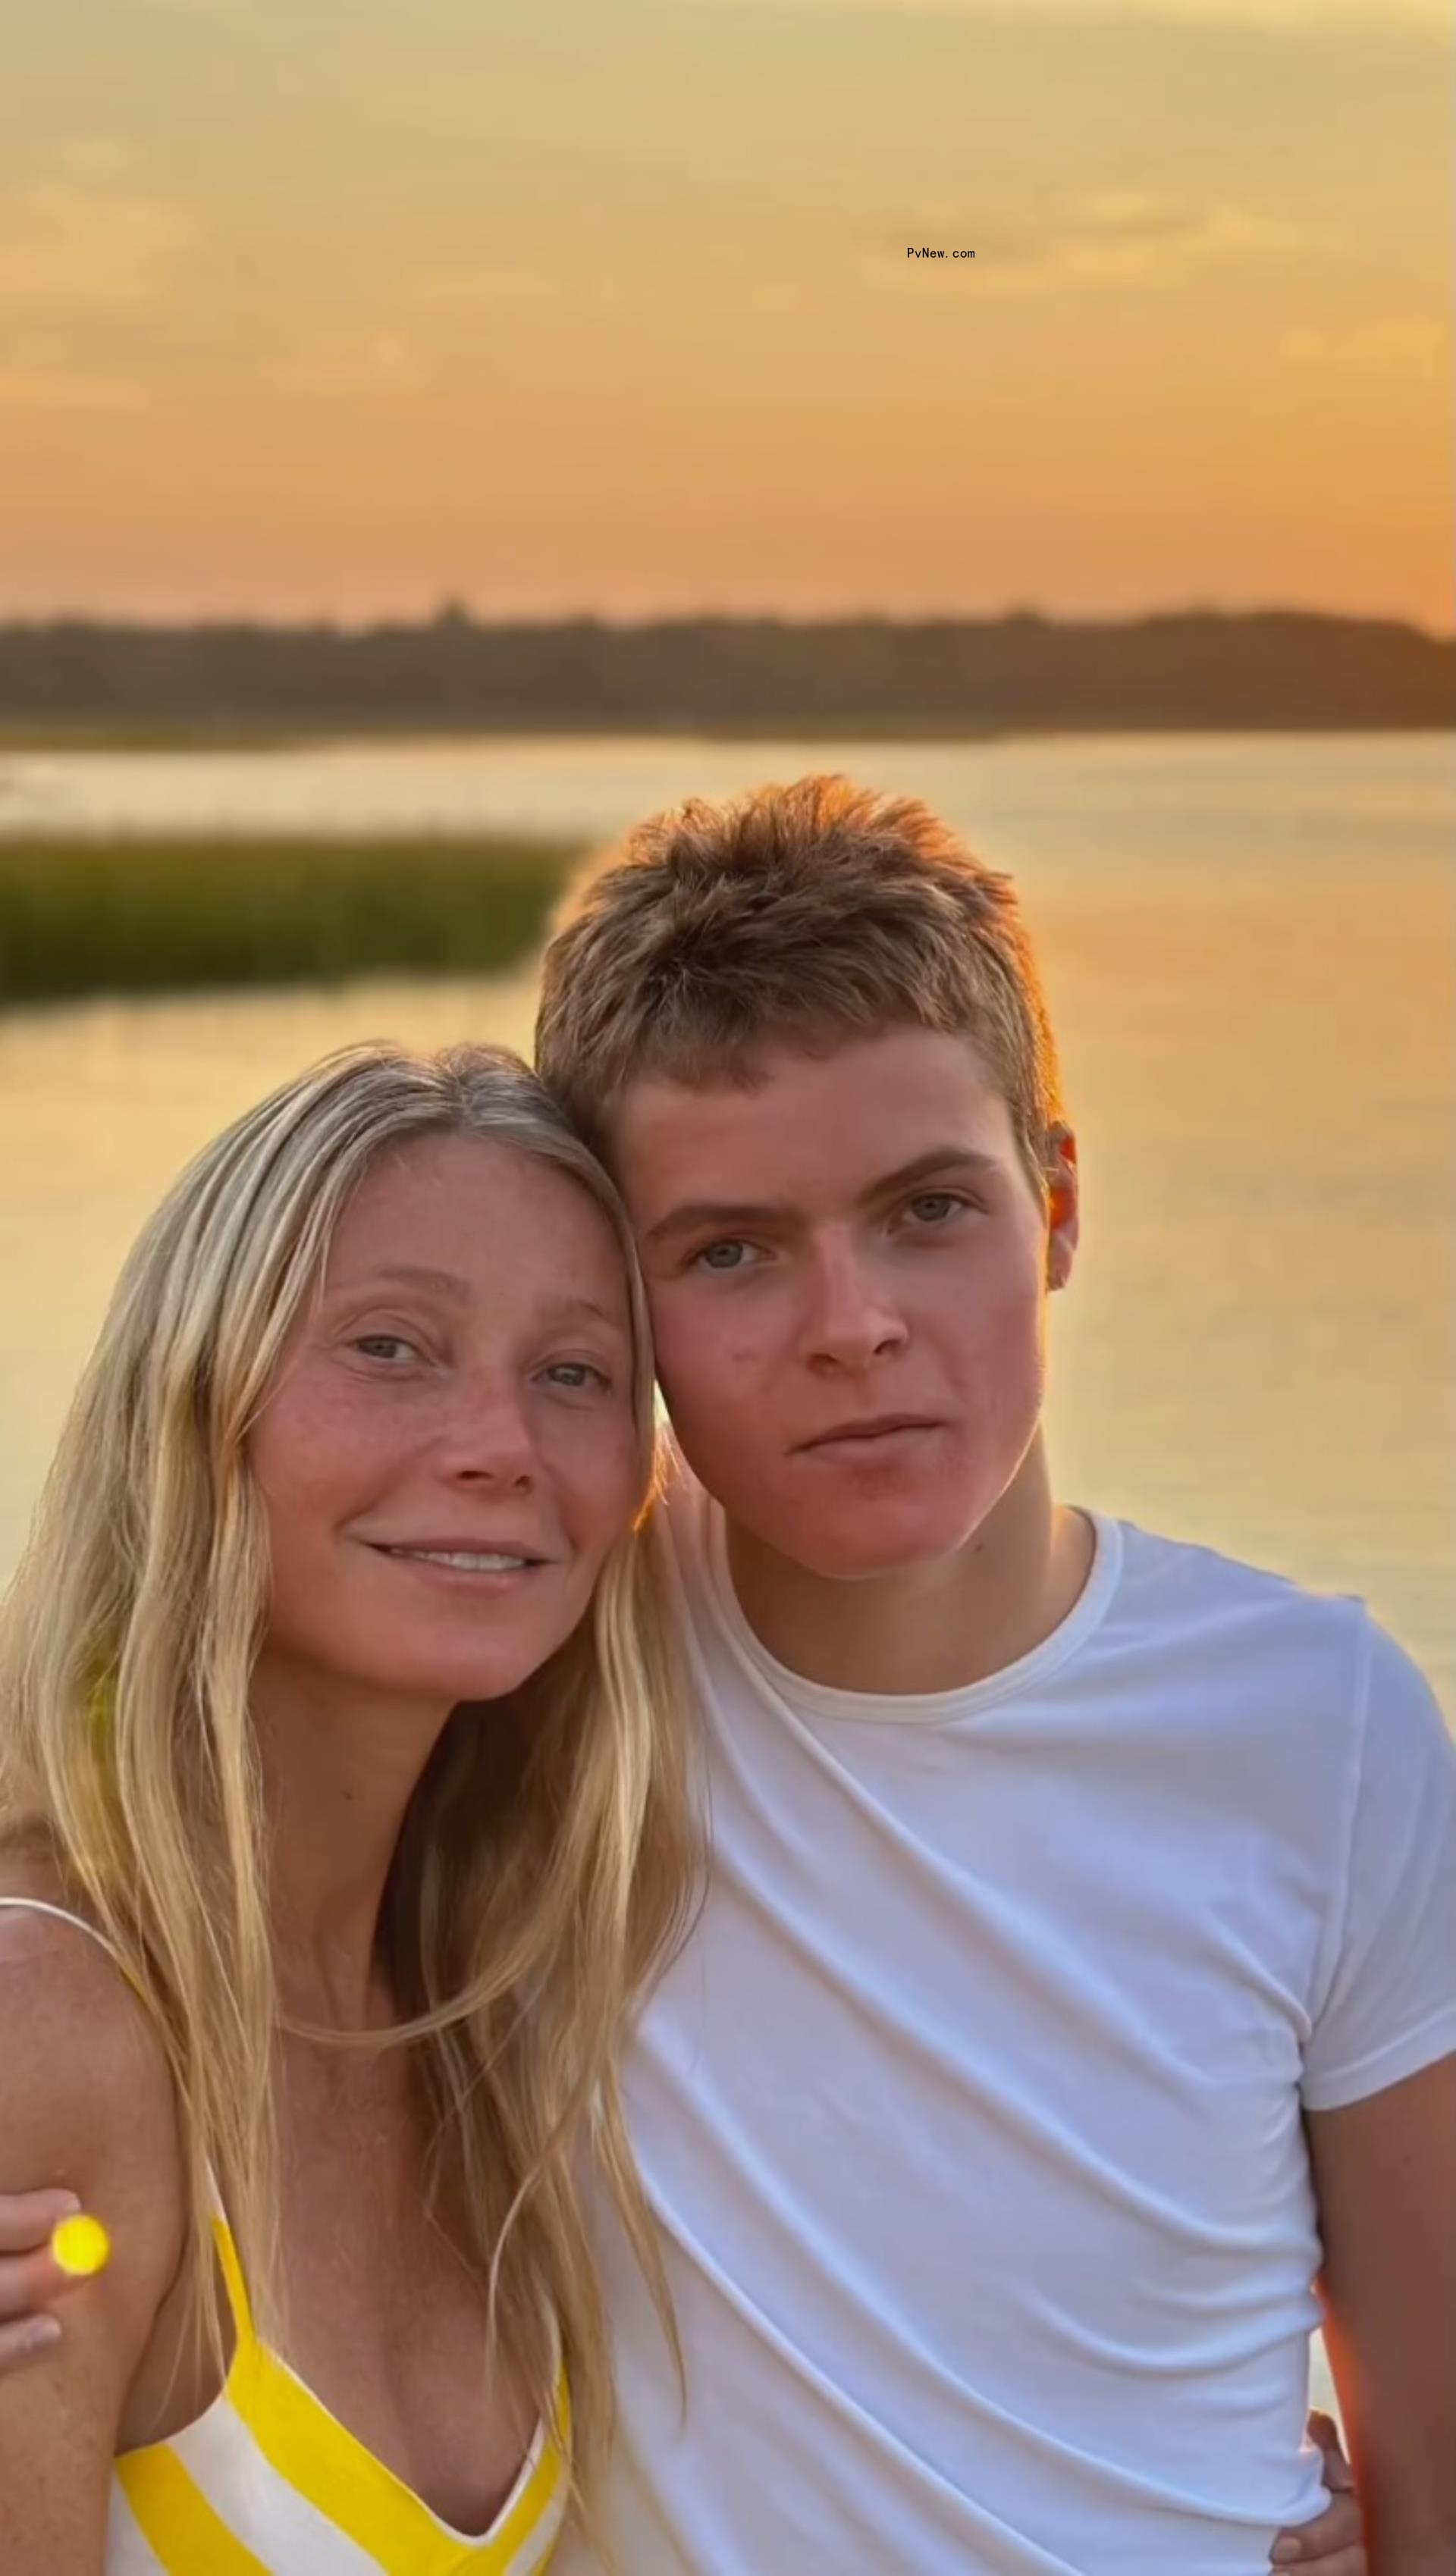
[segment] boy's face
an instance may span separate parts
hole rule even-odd
[[[657,1078],[633,1084],[613,1116],[613,1158],[641,1246],[652,1308],[660,1381],[685,1458],[737,1526],[783,1557],[825,1576],[861,1577],[930,1562],[963,1547],[1009,1487],[1035,1436],[1043,1394],[1045,1291],[1068,1276],[1076,1234],[1075,1152],[1068,1138],[1048,1217],[1019,1157],[1008,1106],[963,1038],[897,1028],[818,1058],[785,1049],[765,1051],[756,1087],[691,1088]]]

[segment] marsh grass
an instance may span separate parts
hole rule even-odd
[[[333,982],[376,974],[489,972],[509,968],[534,946],[575,851],[554,843],[419,836],[387,841],[223,837],[109,841],[0,840],[0,1008],[101,993],[127,994],[254,985]]]

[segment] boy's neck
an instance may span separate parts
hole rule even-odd
[[[739,1606],[761,1643],[783,1666],[814,1683],[872,1696],[924,1695],[967,1687],[1000,1672],[1033,1651],[1068,1617],[1086,1584],[1095,1551],[1095,1534],[1085,1515],[1053,1503],[1042,1441],[1039,1436],[1009,1489],[962,1549],[952,1556],[881,1575],[850,1580],[820,1575],[768,1548],[737,1524],[728,1524],[728,1558]]]

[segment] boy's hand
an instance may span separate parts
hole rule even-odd
[[[10,2374],[43,2357],[61,2336],[60,2320],[49,2312],[53,2305],[80,2284],[58,2267],[49,2250],[51,2234],[60,2219],[77,2215],[81,2205],[74,2194],[60,2189],[12,2195],[0,2194],[0,2378]]]
[[[1355,2493],[1353,2472],[1343,2452],[1337,2427],[1329,2415],[1316,2411],[1308,2419],[1307,2434],[1321,2452],[1323,2479],[1332,2501],[1318,2518],[1294,2530],[1279,2533],[1271,2552],[1271,2564],[1278,2569],[1318,2567],[1321,2576],[1367,2576],[1367,2561],[1362,2539],[1362,2519]]]

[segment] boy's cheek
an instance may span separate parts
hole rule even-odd
[[[752,1386],[735,1375],[724,1376],[698,1352],[689,1365],[679,1368],[659,1354],[659,1385],[679,1445],[697,1477],[720,1495],[747,1474],[757,1486],[766,1474],[764,1405]]]
[[[663,1300],[653,1315],[657,1376],[670,1408],[690,1409],[705,1416],[741,1403],[745,1386],[758,1377],[762,1366],[762,1353],[737,1330],[729,1338],[714,1319],[675,1301]]]

